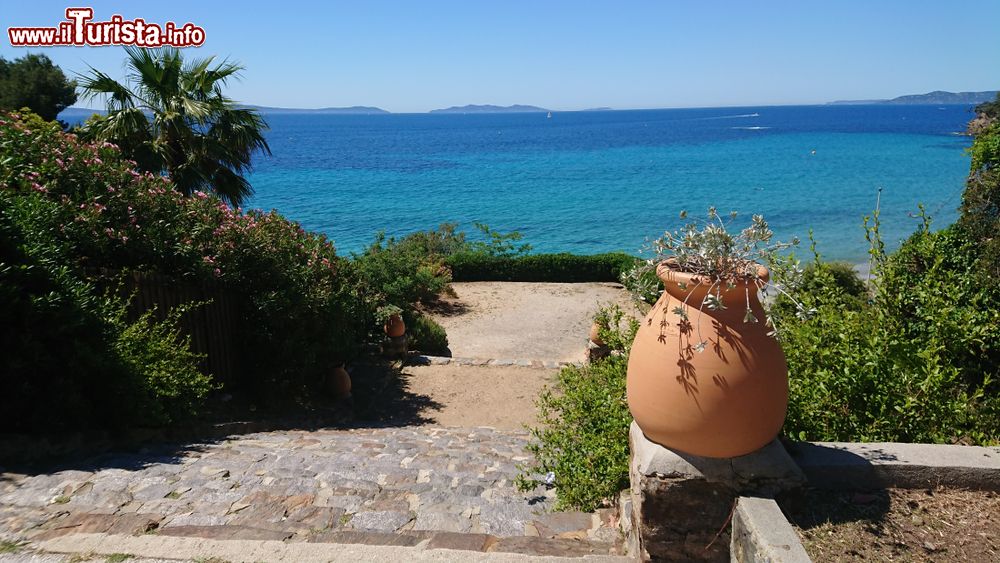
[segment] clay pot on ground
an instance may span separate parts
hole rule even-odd
[[[710,280],[674,270],[667,261],[656,268],[666,290],[642,322],[631,349],[627,377],[627,397],[630,410],[638,425],[649,439],[670,448],[698,456],[723,458],[744,455],[763,447],[777,436],[784,422],[788,399],[787,363],[778,342],[771,337],[753,279],[720,284],[719,293],[725,309],[710,310],[702,304],[712,284]],[[759,322],[744,322],[748,298],[750,310]],[[767,268],[759,267],[758,275],[765,284],[768,277]],[[686,312],[686,320],[673,311],[678,307]],[[703,341],[705,349],[697,351]]]
[[[384,330],[387,336],[394,338],[402,336],[406,332],[406,327],[402,317],[398,314],[392,314],[386,321],[384,325]]]
[[[335,398],[342,399],[348,397],[351,392],[351,379],[343,364],[333,367],[330,379],[330,391]]]
[[[606,344],[600,337],[600,326],[596,321],[591,325],[589,336],[589,340],[596,345],[602,347]]]

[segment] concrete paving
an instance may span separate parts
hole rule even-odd
[[[991,447],[933,444],[823,442],[795,443],[790,446],[789,453],[809,479],[811,485],[826,488],[897,487],[914,488],[940,485],[973,489],[1000,490],[1000,448]]]

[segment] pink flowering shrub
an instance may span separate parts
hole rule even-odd
[[[192,353],[187,338],[178,334],[179,311],[157,322],[150,313],[128,321],[126,304],[121,298],[99,291],[73,268],[73,248],[64,238],[65,207],[35,192],[19,193],[0,189],[0,383],[0,432],[36,432],[74,430],[89,427],[155,426],[183,420],[196,413],[213,386],[212,379],[199,371],[200,356]]]
[[[235,341],[242,345],[241,385],[264,396],[298,396],[321,381],[332,365],[356,356],[374,323],[375,292],[369,290],[349,260],[337,256],[334,247],[324,236],[308,232],[275,212],[234,210],[214,196],[198,192],[187,198],[174,189],[166,177],[137,173],[114,145],[84,143],[33,116],[0,113],[0,189],[16,194],[36,193],[57,204],[60,215],[59,237],[71,248],[75,263],[66,265],[93,277],[100,272],[139,271],[158,272],[184,281],[213,284],[239,297],[242,318]]]

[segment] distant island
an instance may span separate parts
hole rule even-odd
[[[57,118],[64,120],[77,120],[84,121],[92,115],[95,114],[103,115],[107,114],[106,110],[78,107],[72,106],[66,108],[58,114]]]
[[[431,110],[429,113],[531,113],[546,112],[551,111],[547,109],[529,105],[514,105],[508,106],[486,105],[470,105],[461,106],[453,106],[448,108]]]
[[[597,107],[593,108],[588,108],[580,111],[588,112],[605,111],[613,111],[613,108],[609,107]]]
[[[935,91],[924,94],[905,95],[890,99],[862,100],[845,100],[829,102],[829,105],[859,105],[882,104],[907,105],[975,105],[996,99],[997,91],[968,92],[959,92]]]
[[[265,114],[359,114],[363,115],[382,114],[388,114],[389,112],[378,107],[364,106],[338,107],[331,107],[312,109],[272,107],[253,105],[241,105],[240,107],[248,109],[253,109]]]
[[[360,115],[389,114],[390,112],[377,107],[362,106],[342,107],[332,107],[313,109],[287,108],[240,104],[239,108],[255,110],[263,114],[317,114],[340,115]],[[73,106],[63,110],[58,117],[64,120],[78,120],[82,121],[94,114],[107,114],[105,110],[77,107]]]

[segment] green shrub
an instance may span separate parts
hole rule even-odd
[[[97,272],[149,271],[170,275],[188,282],[209,282],[232,295],[241,305],[234,341],[244,366],[235,385],[256,393],[260,398],[297,397],[319,385],[330,366],[357,356],[374,327],[374,311],[379,298],[352,262],[337,256],[334,247],[324,236],[310,233],[276,213],[232,209],[213,196],[198,192],[187,198],[173,189],[166,178],[135,172],[113,144],[86,144],[31,116],[1,114],[0,123],[0,189],[17,199],[33,194],[55,204],[53,213],[59,214],[52,237],[67,249],[63,265],[95,277]]]
[[[515,231],[508,233],[503,233],[490,228],[487,224],[478,222],[473,224],[486,240],[468,242],[464,249],[474,254],[479,254],[494,257],[505,257],[509,258],[526,255],[530,252],[532,245],[525,243],[520,243],[523,237],[522,233]],[[448,254],[455,254],[455,251]]]
[[[837,267],[818,262],[806,270],[805,282],[796,296],[817,313],[805,322],[794,319],[791,306],[779,298],[773,311],[789,367],[790,403],[784,433],[802,440],[994,443],[1000,437],[997,398],[992,379],[996,373],[1000,314],[972,281],[970,262],[953,230],[931,233],[926,227],[910,238],[896,254],[887,257],[876,252],[876,268],[871,299],[863,298],[855,281],[837,271]]]
[[[447,335],[445,329],[433,319],[427,316],[419,314],[406,320],[407,330],[410,340],[410,348],[429,355],[450,355]]]
[[[437,229],[433,230],[415,232],[393,241],[393,247],[403,251],[421,256],[433,258],[441,258],[468,249],[470,244],[466,239],[466,233],[457,230],[457,223],[442,223]],[[379,236],[378,240],[384,241],[384,236]]]
[[[444,264],[442,257],[428,249],[436,247],[432,243],[438,243],[439,239],[424,233],[417,233],[398,240],[394,238],[386,239],[384,233],[379,233],[373,243],[361,255],[355,256],[354,264],[369,286],[378,289],[386,302],[406,310],[411,310],[414,304],[432,300],[447,287],[451,280],[451,273]]]
[[[526,255],[520,256],[495,256],[481,253],[463,252],[448,257],[445,263],[451,268],[454,281],[507,281],[530,282],[580,282],[619,281],[622,272],[632,267],[637,259],[627,254],[621,253],[609,253],[593,255],[576,255],[567,253]]]
[[[614,352],[609,356],[582,367],[569,366],[561,370],[554,388],[547,388],[537,400],[542,426],[530,430],[538,442],[528,446],[534,457],[533,462],[523,468],[517,483],[522,490],[530,490],[539,484],[548,473],[553,474],[558,495],[557,508],[589,511],[612,499],[628,485],[629,427],[632,418],[626,402],[626,375],[629,349],[639,324],[614,306],[599,312],[597,320],[609,328],[601,328],[601,337]]]
[[[634,265],[621,273],[619,280],[637,303],[643,307],[651,307],[659,298],[664,288],[663,284],[656,274],[655,270],[648,267],[644,264],[637,261]]]
[[[970,150],[972,157],[971,171],[962,198],[961,212],[956,228],[978,246],[976,261],[980,276],[980,282],[984,284],[993,284],[1000,275],[1000,122],[994,122],[990,127],[978,133]]]
[[[995,283],[983,284],[977,265],[985,247],[967,238],[961,229],[953,226],[935,233],[923,228],[908,239],[896,253],[889,257],[879,273],[878,287],[879,291],[878,302],[897,323],[901,338],[912,341],[939,343],[943,362],[960,370],[962,380],[971,385],[981,385],[986,377],[996,380],[1000,374],[1000,309],[996,305],[1000,300],[1000,292]]]
[[[73,266],[72,247],[60,239],[66,209],[36,193],[17,195],[0,189],[0,306],[5,320],[0,325],[0,383],[5,391],[0,394],[0,426],[4,431],[39,432],[98,427],[154,426],[194,413],[211,387],[210,378],[198,371],[198,357],[190,352],[187,340],[177,338],[176,312],[163,322],[154,322],[148,314],[132,324],[125,320],[126,303],[97,291]]]
[[[170,311],[164,321],[156,322],[148,310],[136,322],[128,323],[123,321],[125,308],[122,304],[119,316],[115,320],[120,332],[114,344],[114,350],[122,362],[131,372],[140,376],[142,385],[142,394],[131,401],[130,407],[140,411],[143,425],[157,426],[184,420],[197,414],[200,406],[209,392],[215,388],[210,377],[201,373],[197,366],[202,357],[190,351],[190,337],[182,335],[179,326],[180,318],[190,307],[179,307]]]

